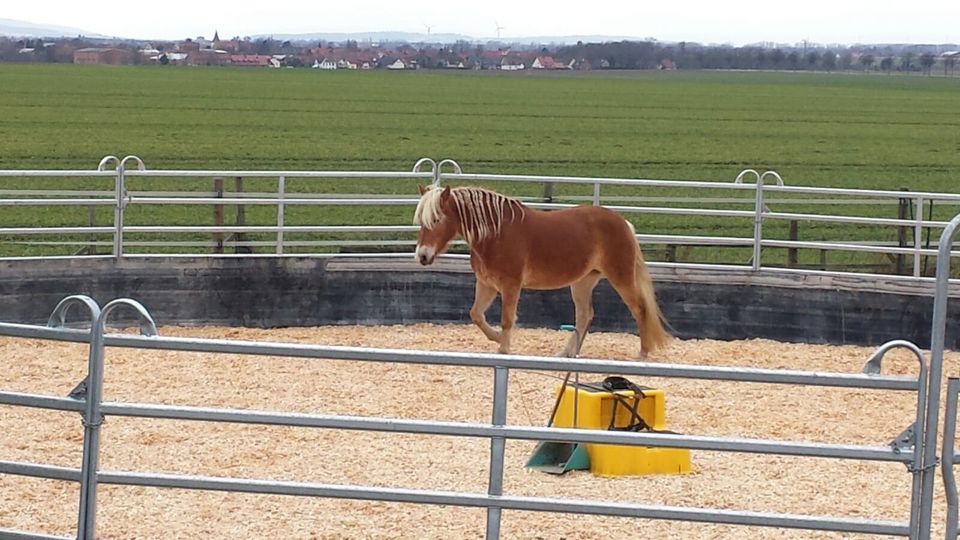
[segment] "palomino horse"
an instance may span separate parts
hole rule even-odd
[[[421,198],[414,214],[414,223],[420,226],[416,255],[421,264],[430,265],[456,235],[461,235],[469,246],[471,265],[477,277],[474,303],[470,313],[471,319],[489,339],[499,343],[499,353],[510,353],[511,330],[516,322],[518,300],[522,289],[555,289],[570,286],[576,312],[576,331],[561,354],[570,357],[577,356],[593,316],[592,291],[604,276],[619,294],[636,320],[641,340],[641,358],[664,345],[671,338],[664,329],[653,286],[636,239],[633,226],[617,213],[599,206],[585,206],[546,212],[529,208],[517,200],[489,190],[475,187],[420,187]],[[485,313],[499,292],[502,297],[501,331],[497,331],[487,323]]]

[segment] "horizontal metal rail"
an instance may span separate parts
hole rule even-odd
[[[271,201],[275,204],[281,201],[298,200],[375,199],[384,198],[385,194],[287,192],[295,195],[294,199],[282,199],[272,192],[248,192],[226,191],[230,197],[220,197],[216,191],[152,191],[128,190],[128,200],[149,203],[161,200],[169,200],[179,204],[188,204],[192,201],[205,201],[197,204],[269,204],[262,201]],[[112,204],[115,193],[111,191],[81,190],[18,190],[0,189],[0,196],[12,196],[12,199],[0,199],[0,205],[13,205],[26,200],[31,196],[37,197],[36,201],[46,201],[72,205],[107,202]],[[754,205],[755,198],[732,198],[705,196],[693,197],[622,196],[604,195],[600,199],[604,202],[618,203],[711,204]],[[768,198],[764,201],[769,205],[789,205],[793,204],[839,206],[882,206],[898,204],[900,201],[880,199],[876,200],[866,199],[855,200],[814,198],[782,199]],[[555,195],[550,198],[558,204],[562,201],[591,202],[594,197],[571,195]],[[516,196],[519,200],[532,204],[538,203],[551,204],[538,196]],[[941,204],[960,204],[960,201],[946,201]],[[218,202],[206,202],[214,199]]]
[[[739,204],[752,206],[755,202],[755,197],[745,197],[741,198],[712,196],[705,194],[701,196],[692,197],[672,196],[631,196],[603,195],[600,200],[611,202],[656,202],[670,204],[692,203],[715,204]],[[835,206],[884,206],[897,205],[900,201],[885,198],[879,199],[864,198],[860,199],[816,198],[777,198],[765,197],[764,202],[768,205],[789,205],[793,204]],[[592,196],[556,194],[552,196],[553,200],[588,202],[593,200]],[[941,201],[941,205],[960,205],[960,199],[953,201],[949,200]],[[535,200],[542,201],[544,197],[517,197],[523,200]],[[904,192],[903,199],[912,199],[909,195],[917,192]]]
[[[322,178],[345,179],[361,179],[365,178],[376,179],[412,179],[433,180],[433,172],[370,171],[275,171],[253,170],[231,171],[189,170],[128,170],[124,172],[128,178],[147,177],[195,177],[201,179],[208,179],[212,177],[273,178],[284,177],[288,179],[293,178]],[[112,170],[108,176],[116,176]],[[0,176],[4,176],[4,171],[0,171]]]
[[[930,248],[903,248],[893,245],[858,244],[835,242],[798,241],[782,240],[762,240],[761,245],[765,247],[795,248],[818,249],[823,250],[863,252],[889,254],[921,255],[934,256],[938,254],[938,249]],[[951,251],[951,256],[960,256],[960,251]]]
[[[909,227],[920,226],[926,228],[944,228],[949,223],[944,221],[916,220],[912,219],[900,219],[820,214],[808,214],[773,212],[763,212],[763,218],[770,219],[823,222],[887,226],[900,227]]]
[[[10,228],[0,228],[0,235],[52,235],[75,234],[111,234],[116,230],[112,227],[94,226],[78,226],[76,227],[32,227]]]
[[[440,173],[440,181],[527,182],[573,184],[591,184],[625,186],[639,186],[702,189],[703,188],[723,190],[752,191],[756,189],[756,184],[726,182],[720,181],[635,179],[621,178],[529,175],[480,174],[473,173]],[[769,184],[764,186],[763,190],[771,194],[780,193],[797,193],[813,195],[822,195],[902,199],[901,198],[960,202],[960,194],[936,192],[813,187],[797,186],[782,186]]]
[[[25,198],[21,199],[0,199],[0,206],[109,206],[115,204],[114,199],[75,199],[53,198],[46,198],[30,199]]]
[[[907,463],[913,459],[912,454],[895,452],[890,446],[867,446],[740,438],[696,436],[673,434],[517,426],[498,426],[483,424],[386,418],[306,414],[234,409],[175,406],[154,404],[104,402],[102,412],[107,415],[180,420],[226,422],[280,426],[341,429],[393,433],[488,438],[499,437],[516,440],[568,442],[691,449],[730,452],[775,454],[788,456],[862,460]]]
[[[284,240],[284,246],[301,247],[336,247],[389,246],[412,246],[416,243],[414,239],[408,240],[317,240],[313,241],[289,240]],[[216,241],[209,240],[207,241],[125,241],[125,246],[130,247],[209,247],[217,245]],[[36,241],[30,242],[20,241],[10,242],[16,244],[46,246],[113,246],[111,241],[93,241],[75,240],[73,241]],[[223,245],[231,247],[271,247],[276,245],[275,241],[230,240],[224,241]],[[406,254],[410,257],[414,251],[410,251]],[[304,254],[294,254],[293,256],[301,256]],[[135,252],[128,255],[136,256]]]
[[[84,197],[88,198],[107,197],[115,197],[115,191],[95,190],[65,190],[59,189],[55,190],[35,189],[0,189],[0,196],[8,196],[23,197],[30,196],[53,197]]]
[[[76,412],[82,412],[84,409],[84,402],[79,400],[35,394],[4,391],[0,391],[0,404],[43,409]]]
[[[752,246],[753,242],[752,238],[723,237],[715,236],[679,235],[636,234],[635,236],[638,242],[652,244],[704,245],[729,246]]]
[[[8,177],[19,178],[54,177],[66,179],[75,179],[95,177],[115,178],[117,174],[114,170],[101,171],[95,170],[84,169],[82,170],[0,170],[0,178]]]
[[[0,538],[7,540],[74,540],[74,537],[68,537],[36,533],[12,530],[0,528]]]
[[[866,520],[851,518],[837,518],[717,509],[688,508],[673,506],[502,495],[494,496],[486,494],[461,492],[260,480],[222,478],[201,476],[108,471],[98,473],[98,482],[106,484],[281,495],[470,507],[496,507],[513,510],[551,512],[714,523],[722,524],[840,531],[904,536],[908,534],[908,525],[895,522]]]
[[[281,202],[286,205],[314,205],[337,206],[371,206],[375,205],[382,206],[416,206],[419,200],[418,198],[312,198],[294,197],[281,199],[277,198],[208,198],[198,197],[194,198],[178,197],[129,197],[129,204],[158,205],[250,205],[269,205],[274,206]]]
[[[80,469],[66,467],[9,461],[0,461],[0,474],[5,474],[75,482],[79,482],[81,477],[81,473]]]
[[[418,231],[418,227],[405,225],[359,226],[324,226],[320,225],[306,226],[285,226],[268,225],[264,226],[125,226],[125,233],[167,233],[171,232],[192,233],[210,233],[214,232],[227,233],[261,233],[282,231],[293,234],[298,233],[322,233],[326,234],[343,233],[365,234],[374,233],[414,233]]]
[[[424,364],[478,367],[502,367],[543,371],[576,372],[662,377],[834,387],[915,391],[917,387],[917,379],[909,377],[815,372],[733,367],[691,365],[587,359],[565,359],[534,356],[425,351],[298,344],[152,336],[148,337],[117,334],[109,334],[104,338],[107,346],[133,348],[322,359],[352,360],[407,364]],[[0,335],[74,342],[89,342],[89,331],[50,328],[12,323],[0,323]]]

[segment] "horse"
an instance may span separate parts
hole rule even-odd
[[[511,348],[511,332],[517,320],[517,306],[522,289],[550,290],[569,286],[575,307],[576,319],[575,331],[560,356],[577,357],[594,315],[592,292],[602,278],[606,278],[627,306],[636,322],[641,340],[640,359],[663,346],[672,338],[664,328],[665,320],[657,303],[654,287],[635,236],[634,226],[616,212],[601,206],[580,206],[554,211],[543,211],[530,208],[517,199],[480,187],[432,187],[419,186],[420,197],[414,215],[414,224],[420,226],[415,255],[421,265],[431,265],[457,235],[463,237],[470,249],[470,264],[476,276],[475,298],[469,316],[488,339],[499,344],[498,352],[508,354]],[[488,324],[485,314],[499,292],[501,299],[501,328],[498,332]]]

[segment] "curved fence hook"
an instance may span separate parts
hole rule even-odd
[[[107,155],[101,159],[96,170],[101,171],[108,170],[104,167],[111,161],[115,162],[114,169],[120,166],[120,159],[113,155]]]
[[[767,176],[769,175],[773,177],[779,187],[784,187],[784,182],[781,176],[775,171],[767,170],[759,176],[758,182],[764,182]]]
[[[421,168],[425,163],[429,163],[431,166],[431,172],[436,169],[436,162],[430,158],[425,157],[418,160],[413,167],[412,172],[414,173],[418,173],[422,172]]]
[[[456,161],[452,159],[445,159],[440,161],[436,168],[442,169],[444,165],[449,164],[453,166],[455,174],[462,174],[462,169]]]
[[[459,164],[455,160],[449,159],[444,159],[437,164],[435,171],[435,178],[434,185],[439,186],[442,174],[442,170],[443,166],[447,164],[452,165],[455,174],[462,174],[462,170]]]
[[[72,295],[64,298],[59,302],[52,312],[46,325],[51,328],[62,328],[66,326],[66,316],[72,306],[78,305],[82,305],[86,306],[89,312],[91,325],[93,325],[102,312],[97,302],[90,297],[85,295]]]
[[[439,186],[439,169],[436,162],[433,159],[424,157],[418,160],[415,164],[413,168],[413,173],[418,173],[422,172],[421,169],[424,164],[429,163],[431,167],[431,171],[433,178],[431,182],[433,186]]]
[[[142,171],[146,170],[144,163],[138,156],[134,155],[128,155],[123,158],[119,163],[126,168],[127,160],[134,160],[137,165],[137,170]]]
[[[881,372],[882,360],[885,354],[891,350],[897,348],[904,348],[913,352],[920,364],[921,370],[926,367],[923,353],[917,345],[907,340],[893,340],[885,343],[878,347],[870,356],[865,363],[862,371],[864,374],[879,375]]]
[[[106,324],[106,320],[112,311],[121,306],[127,306],[133,308],[139,317],[140,334],[144,336],[157,336],[158,332],[155,321],[144,306],[135,300],[127,298],[119,298],[111,301],[104,306],[100,315],[96,320],[97,330],[102,334],[105,330]]]
[[[753,169],[743,169],[737,176],[734,181],[735,184],[742,184],[745,176],[751,174],[755,177],[757,182],[759,182],[761,177],[760,173]]]

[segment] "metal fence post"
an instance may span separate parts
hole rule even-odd
[[[915,203],[916,207],[915,212],[914,239],[913,277],[921,277],[921,261],[922,257],[921,252],[922,247],[921,242],[923,231],[922,220],[923,222],[923,214],[924,200],[922,196],[918,196]]]
[[[110,302],[98,313],[91,329],[91,339],[86,394],[86,408],[83,416],[84,440],[81,474],[80,505],[78,536],[79,540],[93,540],[96,536],[96,503],[100,432],[103,416],[101,411],[105,347],[104,342],[107,318],[113,310],[122,305],[133,307],[140,317],[140,332],[144,335],[157,335],[156,325],[147,311],[140,303],[129,299],[117,299]]]
[[[123,235],[125,204],[125,167],[122,162],[118,164],[116,171],[115,192],[114,225],[114,237],[113,254],[115,258],[119,259],[123,257]]]
[[[236,232],[233,237],[235,247],[234,250],[235,253],[253,253],[255,249],[251,246],[246,246],[242,245],[246,240],[246,233],[242,232]],[[240,203],[236,208],[235,225],[238,227],[243,227],[246,225],[245,214],[246,206]],[[241,197],[244,190],[244,182],[243,177],[237,176],[235,179],[235,190],[237,197]]]
[[[554,182],[544,182],[543,187],[544,187],[543,194],[543,202],[548,203],[553,202],[554,194]]]
[[[937,461],[937,435],[939,416],[939,403],[945,342],[946,316],[952,244],[960,226],[960,214],[952,219],[941,234],[937,258],[936,279],[931,336],[929,384],[927,395],[926,425],[924,429],[924,459],[922,465],[922,488],[920,514],[917,535],[919,539],[930,538],[934,476]]]
[[[762,251],[761,247],[762,239],[762,224],[764,204],[764,189],[763,191],[764,182],[762,178],[758,178],[756,183],[755,200],[754,230],[753,239],[752,269],[757,272],[761,266],[761,257]]]
[[[101,412],[104,339],[103,310],[97,316],[91,329],[91,334],[86,393],[86,406],[82,421],[84,428],[84,438],[81,471],[80,504],[78,523],[78,540],[93,540],[95,536],[97,473],[98,464],[100,427],[103,420]]]
[[[218,228],[223,227],[224,223],[224,204],[215,204],[213,207],[213,215],[214,225]],[[214,240],[213,252],[219,254],[223,254],[224,233],[219,230],[213,233],[213,242]],[[224,196],[224,182],[222,177],[215,177],[213,180],[213,186],[215,194],[215,198],[222,199]]]
[[[97,238],[97,234],[90,234],[88,238],[89,242],[90,242],[87,248],[87,255],[96,255],[97,251],[97,245],[96,247]],[[96,226],[96,205],[88,205],[88,212],[89,224],[91,228]]]
[[[51,313],[46,326],[53,328],[62,328],[66,326],[67,314],[74,305],[82,305],[88,309],[91,325],[88,372],[86,377],[71,394],[71,397],[87,399],[87,409],[82,419],[85,428],[81,472],[81,485],[78,515],[78,538],[87,539],[87,529],[85,524],[88,518],[89,508],[86,485],[83,481],[87,478],[88,464],[93,449],[88,442],[93,440],[88,436],[93,428],[87,420],[94,417],[89,415],[90,401],[89,387],[91,378],[89,369],[95,362],[95,341],[97,322],[103,312],[95,300],[85,295],[71,295],[61,300]]]
[[[787,266],[790,268],[798,266],[798,249],[794,247],[788,248]],[[798,239],[798,220],[790,220],[789,225],[789,240],[796,242]]]
[[[278,182],[277,224],[278,230],[276,236],[276,254],[279,255],[283,254],[284,231],[283,231],[285,216],[285,205],[284,201],[285,197],[285,177],[280,175]]]
[[[593,183],[593,193],[592,202],[594,206],[599,206],[601,201],[600,193],[601,189],[601,183]]]
[[[490,466],[489,475],[488,494],[492,496],[501,496],[503,489],[503,480],[505,448],[505,437],[491,437]],[[508,368],[496,366],[494,376],[492,425],[502,427],[506,424],[507,406]],[[502,511],[500,507],[492,505],[487,510],[486,540],[494,540],[500,538],[501,515]]]
[[[915,532],[918,528],[922,491],[923,433],[922,429],[925,424],[926,406],[928,401],[926,393],[929,385],[929,364],[925,362],[923,353],[917,345],[909,341],[903,340],[894,340],[881,345],[870,357],[864,367],[863,373],[879,375],[881,371],[881,365],[882,359],[886,353],[895,348],[906,348],[916,356],[919,365],[916,412],[914,422],[902,435],[909,435],[904,441],[899,437],[894,443],[894,450],[899,453],[911,442],[913,446],[912,451],[913,460],[907,466],[908,471],[913,475],[911,495],[910,524],[909,530]],[[902,441],[905,445],[899,446]]]
[[[898,202],[898,208],[897,219],[907,221],[911,202],[908,197],[901,197]],[[897,237],[898,247],[903,248],[907,246],[907,239],[908,228],[900,225],[897,229]],[[895,274],[902,275],[904,268],[904,256],[901,252],[895,256]],[[900,187],[900,191],[908,192],[910,190],[906,187]]]
[[[942,445],[942,475],[947,501],[947,513],[945,531],[945,538],[949,540],[956,540],[958,533],[958,502],[956,482],[953,468],[954,462],[955,434],[957,417],[958,395],[960,391],[960,378],[948,378],[947,399],[945,409],[944,427]]]

